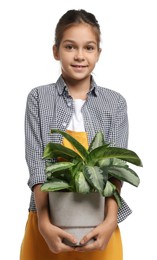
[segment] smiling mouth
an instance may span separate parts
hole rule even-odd
[[[86,65],[72,65],[72,67],[77,68],[86,68],[88,66]]]

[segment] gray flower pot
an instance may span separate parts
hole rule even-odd
[[[64,192],[49,192],[49,198],[50,214],[52,223],[57,226],[61,228],[75,236],[78,242],[79,247],[79,242],[83,237],[85,235],[91,230],[103,221],[104,217],[104,207],[105,201],[104,197],[97,193],[92,193],[84,194],[73,192]],[[69,241],[65,241],[63,242],[71,246],[75,246]]]

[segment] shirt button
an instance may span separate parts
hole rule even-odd
[[[61,124],[65,127],[66,126],[66,122],[64,122]]]
[[[71,102],[68,102],[67,106],[68,104],[69,108],[71,106]]]

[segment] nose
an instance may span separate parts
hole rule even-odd
[[[77,61],[84,61],[85,59],[83,54],[83,50],[81,49],[77,49],[75,53],[74,59]]]

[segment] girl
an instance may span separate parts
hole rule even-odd
[[[51,128],[57,128],[70,133],[87,147],[88,147],[96,132],[101,130],[104,134],[106,142],[119,147],[127,147],[128,131],[127,108],[125,99],[117,92],[98,86],[94,80],[91,74],[99,58],[101,52],[100,45],[100,27],[94,15],[83,10],[68,10],[60,19],[56,27],[55,36],[55,43],[53,47],[54,58],[60,62],[61,66],[61,75],[56,83],[35,88],[28,94],[25,122],[26,146],[26,159],[28,164],[30,175],[28,184],[32,191],[29,210],[29,214],[24,237],[21,249],[20,259],[23,260],[73,260],[89,259],[92,260],[122,260],[122,246],[120,233],[118,223],[124,220],[131,212],[127,205],[123,200],[123,207],[119,210],[114,198],[106,198],[105,207],[105,218],[103,222],[84,237],[81,242],[85,245],[92,237],[96,238],[94,242],[80,247],[71,247],[66,245],[62,242],[64,238],[69,240],[73,243],[77,242],[72,235],[55,226],[50,222],[48,202],[48,195],[40,190],[41,185],[45,180],[45,164],[42,158],[44,148],[47,143],[51,141],[62,143],[67,146],[66,140],[62,140],[60,135],[50,135]],[[112,179],[120,193],[121,184],[118,180]]]

